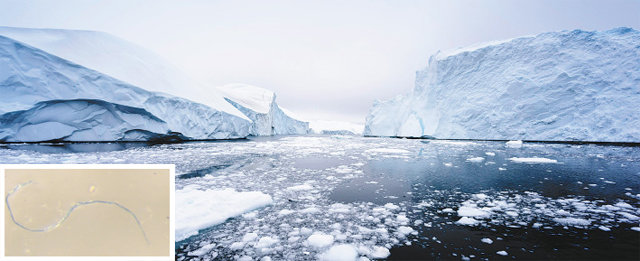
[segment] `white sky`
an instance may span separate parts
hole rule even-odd
[[[512,0],[496,1],[367,1],[361,0],[339,1],[220,1],[64,0],[54,1],[0,0],[0,26],[95,30],[107,32],[138,44],[154,51],[195,77],[213,86],[236,82],[252,84],[273,90],[277,93],[279,104],[310,120],[317,119],[363,122],[369,107],[375,99],[386,99],[409,91],[413,86],[415,71],[424,68],[430,55],[439,50],[449,50],[477,43],[551,31],[576,29],[603,30],[624,26],[640,29],[640,0],[576,1],[549,0],[521,1]]]

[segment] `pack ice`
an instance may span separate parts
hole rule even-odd
[[[291,112],[287,111],[277,105],[275,93],[267,89],[245,84],[229,84],[217,87],[223,94],[226,100],[253,121],[249,131],[250,135],[259,136],[297,134],[307,134],[309,130],[309,123],[295,119]]]
[[[217,139],[246,137],[251,123],[244,115],[240,116],[202,104],[167,94],[151,92],[51,54],[13,39],[0,35],[0,114],[0,140],[13,142],[58,140],[75,141],[147,140],[152,138],[177,137],[184,139]]]
[[[440,138],[558,140],[633,142],[640,141],[640,117],[636,108],[640,101],[640,32],[630,28],[619,28],[606,31],[585,31],[579,30],[543,33],[535,36],[517,38],[433,55],[425,69],[416,73],[415,87],[411,93],[387,101],[375,102],[366,119],[364,135],[373,136],[394,136],[417,137],[430,136]]]

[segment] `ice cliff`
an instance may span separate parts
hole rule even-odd
[[[415,87],[411,93],[390,100],[375,103],[367,116],[364,135],[373,136],[400,136],[413,137],[432,136],[438,138],[553,140],[640,142],[640,115],[637,110],[640,105],[640,32],[630,28],[618,28],[606,31],[585,31],[579,30],[543,33],[535,36],[516,38],[505,41],[433,55],[425,69],[416,73]]]
[[[291,112],[279,107],[276,102],[276,95],[272,91],[262,88],[245,84],[229,84],[217,87],[223,94],[226,100],[253,121],[249,133],[255,136],[281,135],[296,134],[307,134],[309,130],[309,123],[295,119]]]
[[[244,115],[225,101],[220,93],[213,88],[208,88],[168,62],[161,57],[145,48],[104,32],[76,30],[19,28],[11,27],[0,27],[0,35],[4,36],[36,48],[74,63],[112,77],[132,85],[149,91],[166,93],[188,99],[208,106],[213,109],[247,119]]]
[[[167,136],[189,139],[214,139],[239,138],[247,136],[251,122],[245,116],[216,109],[206,105],[170,95],[148,91],[15,40],[0,35],[0,106],[0,112],[2,121],[0,125],[0,141],[41,141],[54,140],[79,141],[144,140]],[[89,108],[78,109],[84,106]]]

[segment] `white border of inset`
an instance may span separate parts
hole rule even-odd
[[[175,256],[175,164],[0,164],[0,191],[2,195],[1,211],[2,219],[0,223],[0,231],[2,231],[2,235],[0,235],[0,259],[5,260],[18,260],[22,261],[27,260],[93,260],[99,261],[114,260],[149,261],[159,261],[174,260]],[[169,169],[170,187],[170,230],[169,245],[170,247],[169,256],[165,257],[159,256],[64,256],[5,256],[5,240],[4,229],[5,205],[5,169]]]

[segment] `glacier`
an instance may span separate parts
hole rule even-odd
[[[237,84],[229,84],[217,87],[222,93],[226,100],[253,121],[249,131],[250,135],[257,136],[283,135],[300,134],[307,134],[309,131],[309,123],[295,119],[293,113],[283,108],[279,107],[276,101],[276,94],[269,90],[252,85],[235,83]]]
[[[385,101],[375,101],[366,119],[364,136],[428,137],[470,139],[581,141],[640,142],[640,115],[636,112],[640,101],[640,32],[630,28],[618,28],[605,31],[588,31],[578,30],[542,33],[538,35],[516,38],[448,52],[440,52],[430,57],[427,67],[416,73],[415,86],[411,93]]]
[[[163,93],[151,92],[64,59],[10,38],[0,35],[0,93],[0,113],[4,120],[0,128],[0,141],[44,141],[53,140],[76,141],[94,141],[133,140],[167,135],[187,139],[225,139],[246,137],[251,123],[244,115],[239,116],[206,105]],[[56,112],[72,112],[75,105],[67,102],[65,106],[42,102],[56,100],[76,100],[79,99],[99,100],[113,104],[95,103],[92,107],[95,113],[104,113],[112,115],[131,115],[129,107],[139,108],[144,111],[132,113],[140,120],[142,115],[148,115],[143,122],[131,122],[132,118],[114,121],[103,121],[92,116],[76,115],[72,117]],[[35,120],[25,116],[49,114],[46,125],[35,124]],[[126,132],[137,129],[148,134],[131,136],[133,132]],[[114,128],[109,135],[97,135],[109,128]],[[22,131],[21,128],[33,129],[39,126],[41,131]],[[82,135],[68,135],[77,130],[84,130]],[[44,126],[61,128],[56,131],[45,129]],[[92,126],[93,131],[86,131],[87,126]],[[19,113],[22,117],[17,117],[16,111],[24,111]],[[164,122],[167,126],[162,128],[160,122]],[[34,136],[26,137],[27,132]],[[88,124],[83,125],[78,122],[84,122]]]

